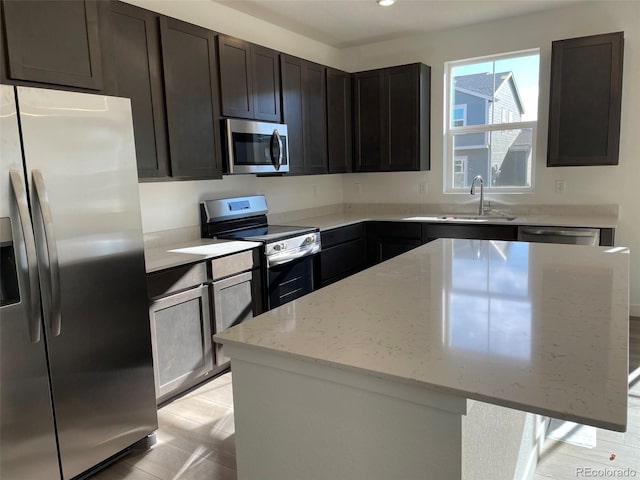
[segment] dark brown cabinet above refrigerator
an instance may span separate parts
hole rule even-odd
[[[112,2],[110,9],[110,46],[111,67],[116,79],[116,95],[131,98],[133,120],[136,138],[136,152],[139,178],[144,179],[170,177],[170,171],[162,70],[158,16],[153,12],[121,2]]]
[[[100,91],[103,87],[103,77],[100,40],[98,22],[98,2],[94,0],[60,1],[62,0],[30,1],[4,0],[2,3],[4,23],[3,28],[6,47],[1,53],[7,56],[4,76],[8,80],[15,80],[19,83],[34,82]]]
[[[408,171],[429,170],[430,163],[430,66],[418,63],[406,65],[354,73],[352,86],[354,125],[354,171],[368,172],[383,171]]]
[[[558,166],[618,165],[622,86],[623,48],[623,32],[605,34],[557,41],[552,44],[551,79],[548,147],[547,166]]]
[[[108,46],[109,64],[115,78],[116,95],[131,98],[139,179],[144,180],[205,179],[222,178],[221,146],[218,105],[217,56],[215,45],[215,32],[121,2],[111,2],[110,6]]]
[[[232,37],[218,35],[218,47],[220,66],[220,75],[221,103],[222,115],[226,116],[277,122],[281,122],[280,67],[279,52]]]
[[[203,179],[222,178],[221,139],[219,124],[218,97],[219,93],[217,77],[218,73],[217,56],[215,45],[215,33],[201,27],[166,17],[160,17],[160,26],[169,145],[172,177],[179,179]]]

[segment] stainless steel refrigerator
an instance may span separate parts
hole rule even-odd
[[[41,89],[0,85],[0,479],[5,480],[71,479],[154,433],[157,423],[139,197],[130,104],[128,99]]]

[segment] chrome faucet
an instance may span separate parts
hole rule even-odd
[[[475,195],[475,190],[476,182],[478,182],[480,186],[480,198],[478,210],[478,215],[483,216],[488,209],[485,209],[484,202],[484,194],[483,189],[484,181],[481,175],[478,175],[472,180],[470,194]]]

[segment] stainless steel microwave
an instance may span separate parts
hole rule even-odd
[[[260,173],[280,173],[289,171],[287,125],[281,124],[234,119],[224,119],[226,153],[228,164],[228,173],[233,174]]]

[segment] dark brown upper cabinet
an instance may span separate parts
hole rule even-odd
[[[327,148],[329,173],[343,173],[352,171],[352,149],[351,94],[351,74],[331,68],[326,68],[327,121]]]
[[[623,32],[618,32],[552,42],[551,81],[547,166],[618,165],[622,83],[623,49]]]
[[[219,92],[217,78],[218,69],[215,33],[204,28],[166,17],[160,17],[160,32],[169,146],[169,153],[172,177],[176,179],[201,179],[222,178],[221,148],[218,103]]]
[[[327,158],[326,85],[325,75],[326,67],[295,57],[281,54],[281,65],[283,120],[287,125],[288,135],[290,174],[322,174],[328,172]]]
[[[281,122],[280,106],[281,102],[280,89],[280,77],[279,52],[232,37],[218,35],[218,47],[220,66],[221,107],[223,116]]]
[[[156,179],[169,177],[171,173],[169,159],[164,92],[158,19],[158,15],[150,11],[120,2],[112,2],[110,14],[110,42],[109,46],[111,67],[116,77],[116,95],[130,98],[131,102],[134,127],[138,173],[140,179]]]
[[[423,64],[412,64],[368,71],[353,74],[354,154],[354,171],[413,171],[429,169],[430,127],[430,67]]]
[[[6,75],[8,79],[98,90],[103,89],[103,81],[100,38],[98,23],[98,3],[94,0],[73,0],[69,1],[55,0],[34,0],[28,1],[4,0],[2,4],[8,69]]]

